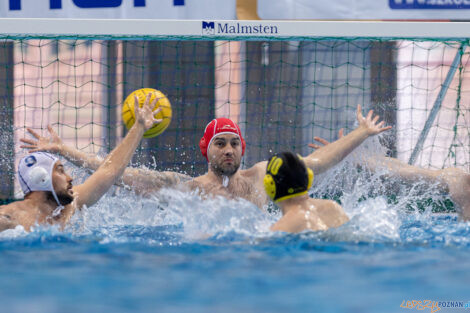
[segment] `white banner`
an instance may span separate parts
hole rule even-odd
[[[278,0],[274,1],[270,0],[258,0],[258,15],[263,19],[300,19],[349,20],[369,20],[373,19],[388,20],[470,20],[470,0],[335,0],[331,1],[315,0]]]
[[[229,19],[236,19],[236,0],[0,0],[0,18],[60,18],[127,19],[216,19],[220,20]]]

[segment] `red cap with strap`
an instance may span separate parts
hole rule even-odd
[[[225,118],[217,118],[208,123],[205,129],[204,134],[199,143],[200,149],[204,157],[208,160],[207,152],[210,145],[212,141],[217,135],[226,134],[228,133],[237,135],[240,139],[242,147],[242,157],[245,152],[246,143],[241,134],[240,128],[236,123],[229,119]]]

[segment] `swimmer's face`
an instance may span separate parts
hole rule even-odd
[[[55,163],[52,174],[52,181],[54,189],[59,200],[62,205],[66,205],[72,202],[74,198],[72,187],[73,187],[72,182],[72,178],[66,173],[63,165],[59,161]]]
[[[223,175],[227,176],[231,176],[236,173],[240,165],[241,160],[242,150],[241,142],[239,137],[233,134],[223,134],[214,138],[208,150],[208,157],[210,166],[212,171],[217,175],[221,176]]]

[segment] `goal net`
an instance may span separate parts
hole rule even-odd
[[[419,166],[435,169],[452,166],[470,169],[470,89],[468,36],[461,31],[463,23],[442,23],[441,32],[426,32],[426,23],[323,22],[159,21],[36,20],[0,19],[0,86],[2,125],[0,171],[5,180],[0,195],[5,201],[14,198],[15,161],[26,153],[19,148],[19,139],[27,136],[27,127],[46,134],[47,125],[51,125],[64,142],[88,153],[105,154],[119,143],[126,131],[121,119],[121,105],[126,96],[135,89],[147,87],[158,89],[167,95],[172,105],[173,117],[169,128],[160,136],[142,141],[133,161],[136,166],[142,165],[159,170],[174,170],[197,176],[207,171],[207,165],[199,150],[198,143],[208,122],[215,117],[229,117],[239,123],[247,143],[243,166],[247,167],[267,158],[272,152],[290,150],[307,155],[314,135],[335,141],[339,129],[352,130],[355,126],[355,109],[358,103],[366,110],[373,109],[394,127],[383,141],[390,155]]]

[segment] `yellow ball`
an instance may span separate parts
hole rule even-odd
[[[155,125],[145,132],[143,136],[145,138],[151,138],[160,135],[169,125],[171,121],[172,113],[171,105],[167,97],[161,92],[155,89],[149,88],[142,88],[135,91],[128,95],[123,104],[122,109],[122,118],[128,130],[132,127],[135,121],[134,108],[135,98],[134,100],[134,95],[137,95],[139,107],[142,107],[145,102],[148,93],[154,93],[150,99],[150,104],[157,97],[157,101],[153,110],[154,111],[160,107],[163,109],[155,115],[155,119],[162,119],[162,122]]]

